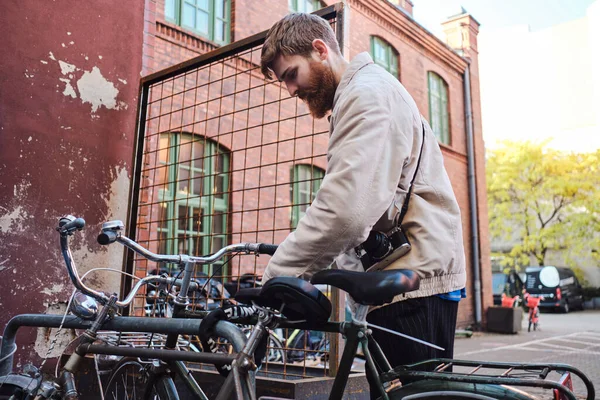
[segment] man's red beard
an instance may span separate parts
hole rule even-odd
[[[312,116],[318,119],[322,118],[332,109],[334,97],[336,89],[335,77],[331,69],[319,62],[311,61],[309,65],[310,73],[308,87],[297,92],[298,97],[306,103]]]

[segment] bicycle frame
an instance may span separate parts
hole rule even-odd
[[[198,353],[173,350],[127,348],[108,345],[96,345],[88,343],[78,346],[75,353],[70,357],[65,368],[72,363],[70,374],[76,372],[78,365],[72,362],[73,356],[83,357],[87,354],[105,354],[166,360],[168,365],[178,374],[197,397],[204,400],[206,397],[197,384],[189,375],[183,361],[191,361],[199,363],[232,363],[238,370],[243,366],[244,353],[247,343],[246,338],[240,330],[235,325],[225,321],[219,321],[215,327],[215,335],[226,337],[230,340],[235,350],[235,354],[216,354],[204,352]],[[200,320],[151,318],[139,317],[115,317],[101,325],[104,330],[124,331],[150,333],[198,335]],[[61,325],[63,315],[24,314],[13,317],[6,326],[0,350],[0,359],[7,357],[0,364],[0,376],[6,376],[12,372],[13,364],[13,357],[11,353],[15,345],[16,335],[20,327],[34,327],[57,328]],[[233,389],[238,393],[246,392],[252,394],[254,385],[247,379],[244,383],[247,387],[234,383],[236,373],[232,373],[227,377],[218,398],[229,398]],[[67,316],[62,325],[64,328],[86,330],[91,328],[94,322],[74,316]],[[249,372],[246,376],[253,380],[254,372]],[[236,362],[240,367],[235,366]]]

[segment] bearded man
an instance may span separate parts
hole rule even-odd
[[[264,272],[263,283],[275,276],[292,276],[308,279],[316,272],[329,267],[335,259],[337,268],[359,271],[366,270],[355,248],[365,241],[372,230],[389,233],[401,228],[412,245],[410,251],[383,268],[388,269],[408,269],[416,271],[421,279],[419,289],[396,297],[392,303],[370,311],[366,321],[434,343],[446,350],[440,351],[375,329],[372,333],[393,367],[436,357],[452,358],[458,305],[458,301],[464,296],[466,277],[460,210],[444,166],[440,147],[429,125],[422,117],[412,97],[395,77],[373,62],[368,53],[357,54],[349,64],[342,56],[333,31],[328,22],[315,15],[298,13],[287,15],[269,30],[262,50],[261,69],[266,78],[274,76],[286,86],[291,96],[296,96],[304,101],[315,118],[322,118],[330,113],[330,133],[327,170],[315,199],[295,230],[280,245]],[[411,202],[405,211],[401,209],[407,198]],[[377,390],[371,390],[373,398],[378,395]]]

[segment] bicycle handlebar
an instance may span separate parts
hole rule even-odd
[[[151,261],[169,263],[181,265],[190,264],[211,264],[229,253],[264,254],[271,255],[277,250],[277,245],[258,243],[244,243],[229,245],[208,256],[200,257],[182,254],[178,255],[169,255],[155,254],[128,237],[121,235],[119,231],[124,228],[121,221],[112,221],[103,224],[102,231],[97,240],[100,244],[105,245],[117,242],[134,251],[138,254]],[[70,278],[76,288],[85,294],[89,295],[104,304],[111,298],[107,294],[87,287],[80,279],[68,243],[68,237],[76,230],[82,230],[86,224],[83,219],[69,215],[60,219],[57,230],[60,234],[60,244]],[[118,307],[125,307],[130,304],[141,287],[146,284],[154,282],[173,285],[179,287],[188,286],[187,290],[200,290],[200,285],[192,280],[187,282],[183,279],[153,275],[142,278],[138,281],[124,300],[115,302]]]

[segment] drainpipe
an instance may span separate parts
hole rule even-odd
[[[475,321],[477,327],[481,327],[482,319],[482,305],[480,263],[478,227],[477,198],[476,185],[475,162],[472,111],[471,98],[470,75],[469,65],[467,65],[464,74],[464,91],[465,113],[467,140],[468,181],[470,219],[473,275],[473,279],[475,306]]]

